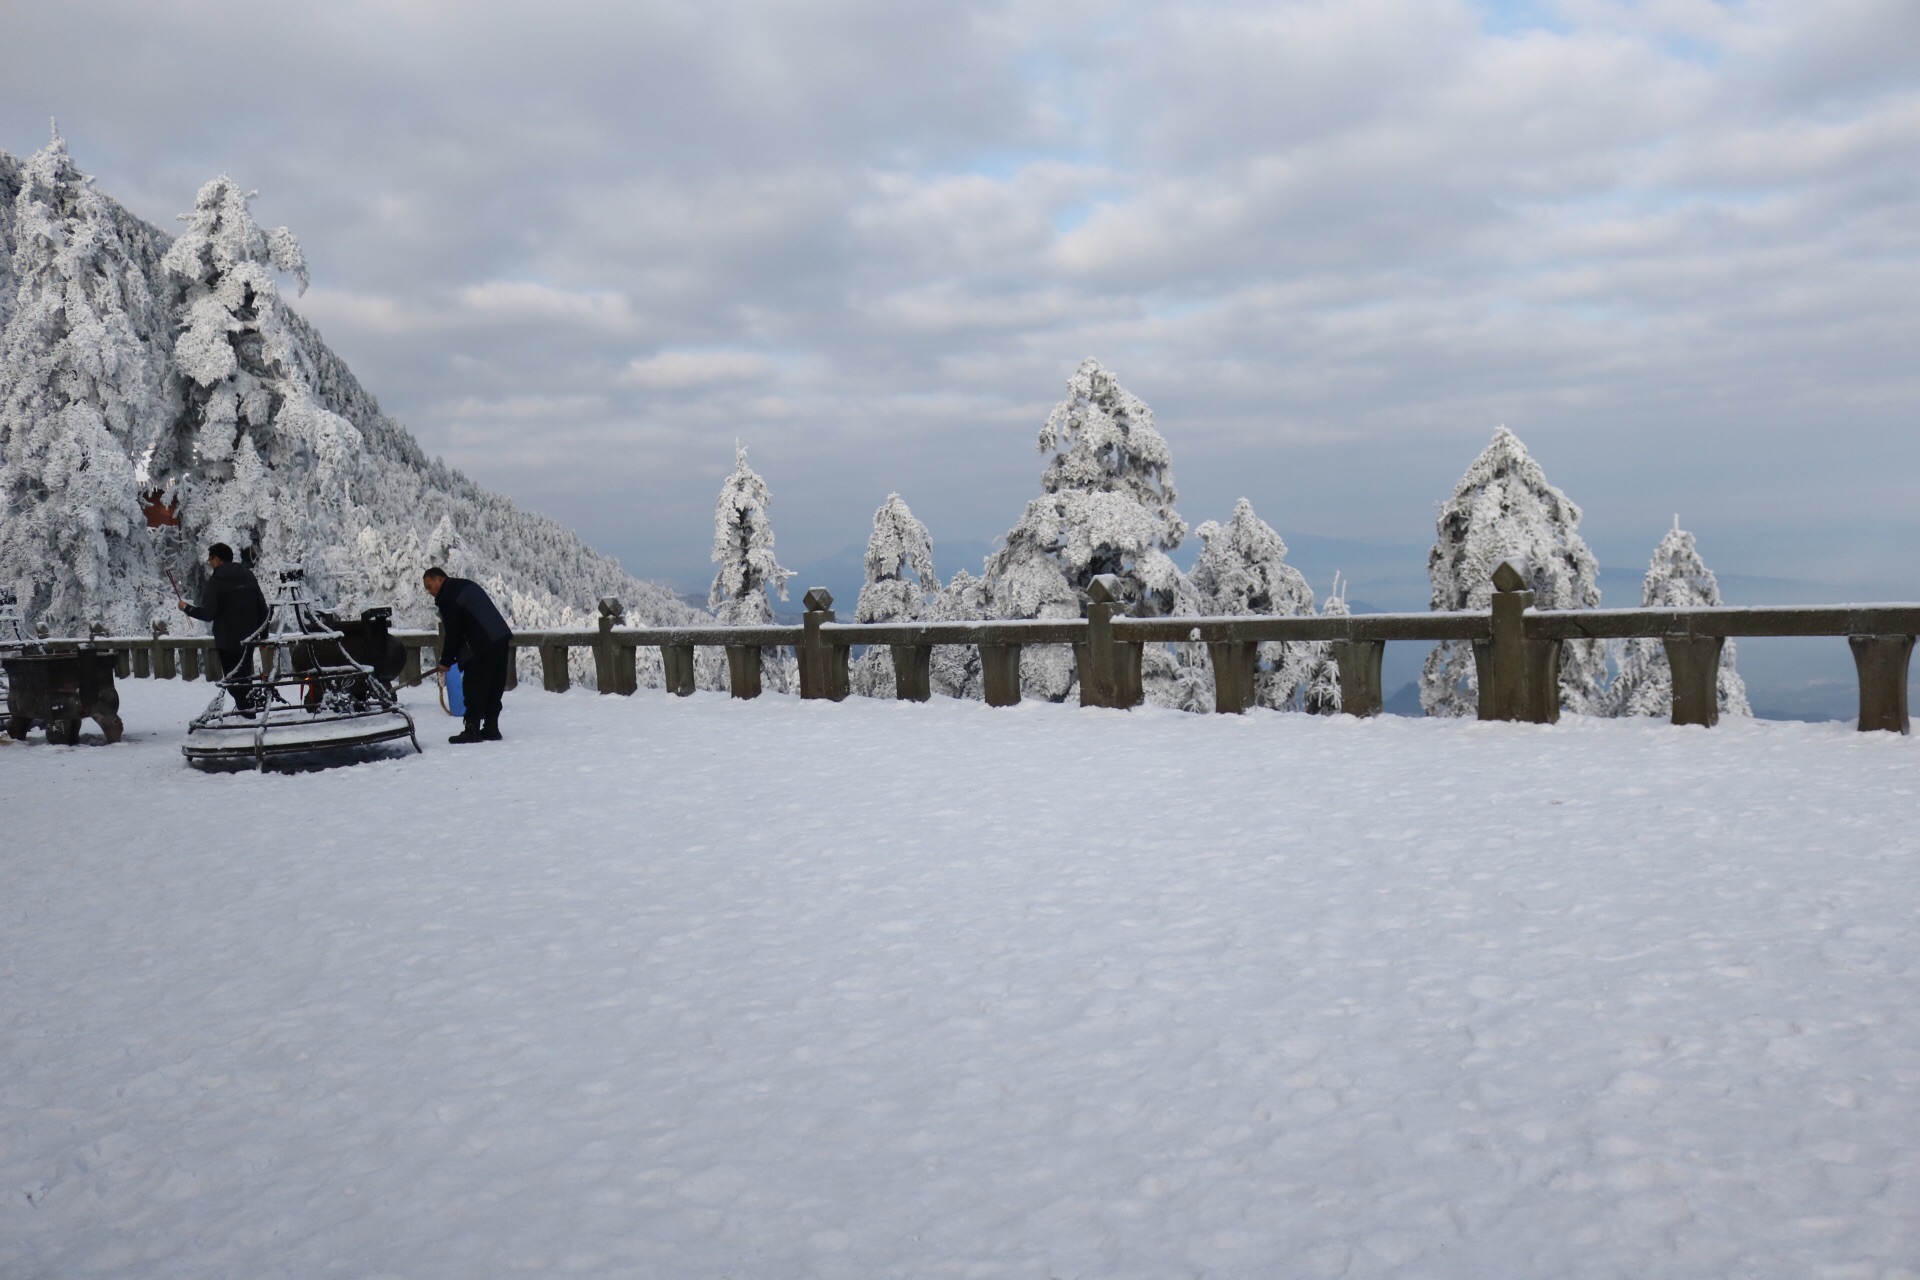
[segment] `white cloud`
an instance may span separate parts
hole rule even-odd
[[[1920,140],[1920,10],[1909,1],[1557,0],[1534,28],[1463,0],[1300,0],[1101,4],[1070,0],[918,7],[882,0],[352,6],[277,13],[273,92],[236,105],[230,83],[179,69],[250,63],[263,39],[255,10],[231,0],[158,8],[71,1],[22,9],[0,51],[0,146],[31,150],[52,113],[104,188],[163,226],[220,170],[261,189],[259,216],[300,233],[317,280],[303,304],[373,392],[450,460],[512,493],[541,458],[537,497],[648,572],[705,563],[707,472],[745,438],[776,491],[783,549],[830,551],[864,536],[865,513],[896,488],[947,537],[989,538],[1015,519],[1038,474],[1032,432],[1078,359],[1097,353],[1159,412],[1191,519],[1221,516],[1243,492],[1280,527],[1411,540],[1497,421],[1514,425],[1585,508],[1596,544],[1643,556],[1677,504],[1731,571],[1769,572],[1784,548],[1823,564],[1892,557],[1863,512],[1910,509],[1898,479],[1919,471],[1920,176],[1906,160]]]
[[[772,376],[775,367],[766,357],[750,353],[723,351],[671,351],[630,362],[616,380],[621,385],[660,391],[678,391],[760,382]]]
[[[494,322],[515,323],[558,321],[612,329],[625,328],[633,319],[625,297],[615,292],[604,290],[570,290],[537,282],[496,280],[467,286],[459,290],[456,298],[469,314]]]

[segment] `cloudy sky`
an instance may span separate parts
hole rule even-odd
[[[133,210],[169,227],[203,180],[222,171],[259,190],[257,216],[302,238],[315,282],[301,305],[392,413],[474,478],[570,523],[637,573],[697,584],[705,576],[712,498],[738,438],[772,486],[782,559],[796,565],[863,539],[872,508],[897,489],[944,541],[993,539],[1038,488],[1034,433],[1078,360],[1096,354],[1157,411],[1190,522],[1224,516],[1243,494],[1281,530],[1408,545],[1431,541],[1433,512],[1498,423],[1511,426],[1587,514],[1585,531],[1605,564],[1639,567],[1676,511],[1722,571],[1920,586],[1920,6],[1909,0],[1452,2],[907,4],[899,0],[316,4],[61,2],[0,8],[0,149],[32,152],[56,115],[79,163]]]

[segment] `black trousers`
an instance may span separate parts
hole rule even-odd
[[[223,675],[222,679],[231,693],[237,707],[246,708],[255,705],[256,691],[251,677],[253,670],[254,646],[248,645],[233,649],[215,649]]]
[[[507,640],[471,649],[460,665],[462,673],[462,693],[467,717],[485,722],[496,721],[501,711],[511,650]]]

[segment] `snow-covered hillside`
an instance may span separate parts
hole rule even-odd
[[[143,631],[155,617],[178,625],[166,572],[194,591],[208,540],[260,551],[268,570],[299,559],[322,597],[347,609],[391,603],[403,624],[432,625],[419,572],[433,562],[488,582],[520,628],[584,624],[605,595],[623,599],[630,621],[674,625],[702,617],[663,587],[636,580],[551,519],[527,512],[425,454],[279,292],[276,277],[305,282],[305,263],[290,233],[254,227],[243,192],[223,177],[204,186],[178,241],[92,188],[58,138],[24,164],[0,152],[0,516],[0,584],[15,587],[27,617],[67,634],[97,620],[115,631]],[[145,491],[176,507],[181,528],[151,535],[139,506]]]
[[[10,1277],[167,1276],[1167,1276],[1706,1277],[1911,1276],[1920,1266],[1920,932],[1915,740],[1832,727],[1730,720],[1711,731],[1573,716],[1554,726],[1422,720],[876,702],[509,694],[503,742],[302,775],[198,775],[176,753],[205,685],[127,682],[128,742],[114,748],[0,744],[0,1273]],[[446,721],[418,689],[411,704],[444,736]]]

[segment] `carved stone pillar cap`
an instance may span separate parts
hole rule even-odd
[[[1497,591],[1510,592],[1527,589],[1529,580],[1528,563],[1524,557],[1512,556],[1503,559],[1492,574],[1492,581]]]
[[[1104,604],[1117,602],[1121,599],[1122,591],[1120,580],[1116,575],[1103,574],[1095,577],[1090,584],[1088,590],[1089,597],[1092,602]]]
[[[831,610],[833,603],[833,598],[830,592],[824,587],[816,587],[807,591],[803,599],[806,610],[815,612]]]

